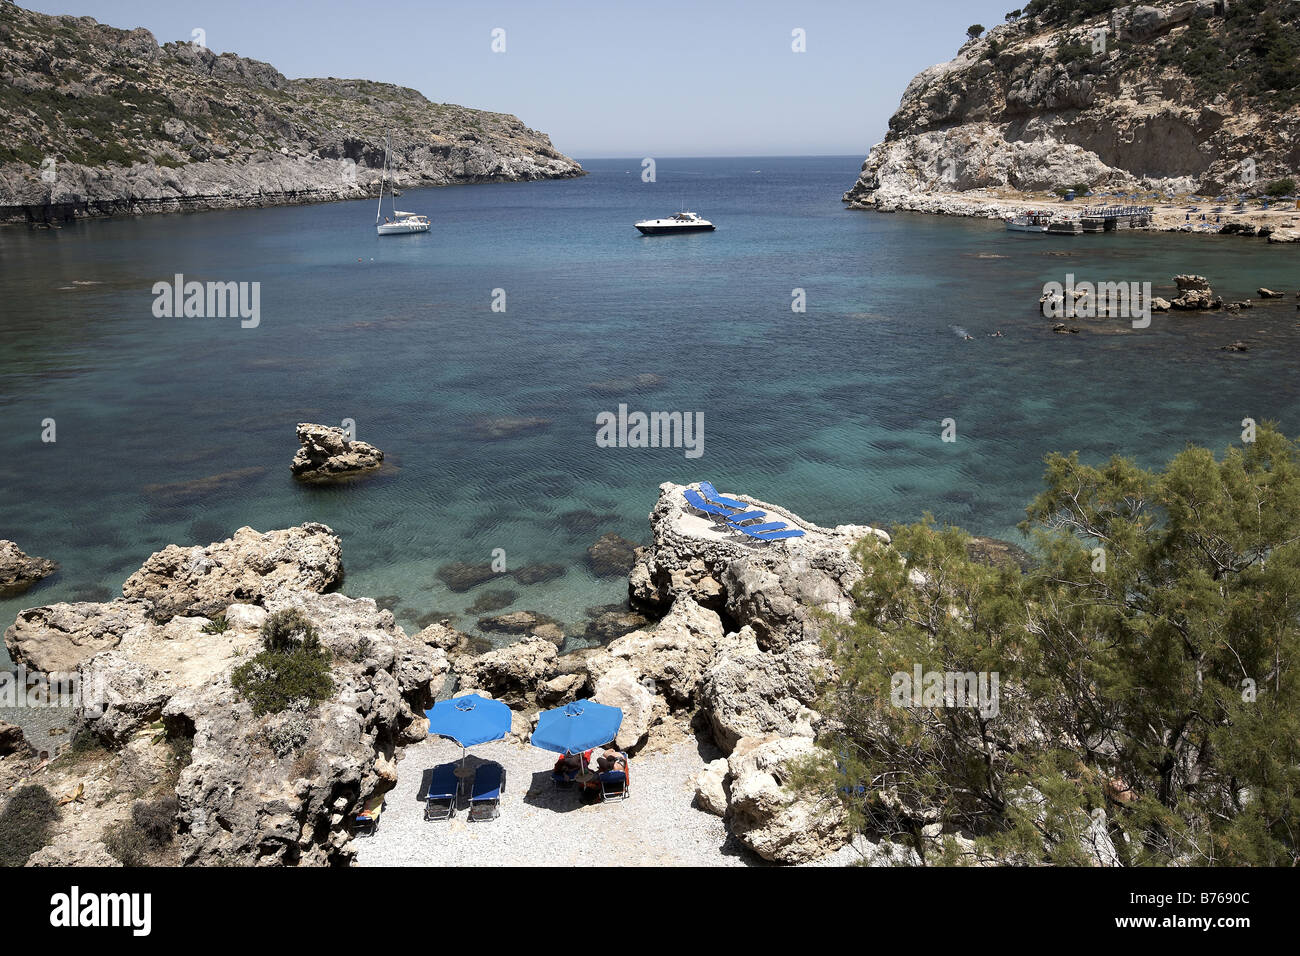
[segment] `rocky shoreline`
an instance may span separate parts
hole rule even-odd
[[[636,755],[667,751],[696,736],[716,742],[718,757],[695,779],[694,811],[723,815],[730,836],[766,861],[810,862],[847,844],[844,813],[782,789],[783,768],[815,750],[817,673],[828,664],[820,646],[820,614],[846,618],[852,607],[851,588],[863,573],[850,551],[864,536],[887,542],[887,533],[865,526],[817,527],[773,504],[751,502],[798,522],[808,535],[780,546],[744,544],[686,509],[679,485],[665,484],[650,518],[654,542],[635,552],[627,593],[644,626],[606,644],[565,654],[542,632],[493,650],[441,622],[410,635],[372,600],[335,592],[342,575],[342,544],[331,528],[318,524],[261,533],[247,527],[210,546],[171,546],[149,558],[111,602],[54,605],[22,611],[3,637],[15,664],[34,671],[77,674],[85,697],[75,710],[75,731],[52,760],[14,728],[4,727],[7,751],[0,760],[0,795],[37,785],[65,802],[31,865],[115,864],[112,835],[130,820],[140,793],[175,801],[175,841],[169,861],[182,864],[341,865],[355,859],[350,822],[363,802],[396,786],[401,747],[427,739],[424,710],[437,699],[471,691],[505,700],[516,712],[512,740],[525,743],[540,710],[586,696],[624,709],[617,745]],[[316,706],[257,718],[232,684],[232,673],[257,650],[266,616],[292,608],[313,622],[330,657],[335,693]],[[670,796],[642,792],[643,801]]]
[[[88,17],[46,16],[0,2],[0,76],[7,90],[0,109],[11,135],[0,148],[0,223],[46,224],[93,217],[166,213],[359,199],[378,195],[386,138],[391,135],[392,177],[398,188],[568,178],[585,175],[581,165],[554,149],[548,137],[510,115],[430,102],[417,91],[382,83],[331,78],[289,79],[268,64],[229,53],[217,55],[199,41],[159,44],[148,30],[111,28]]]
[[[899,211],[1004,221],[1030,211],[1066,216],[1077,215],[1081,207],[1091,203],[1087,198],[1068,203],[1039,193],[1020,194],[1009,190],[973,190],[962,192],[922,192],[867,190],[856,185],[841,197],[849,209],[891,213]],[[1300,208],[1249,209],[1239,215],[1227,211],[1219,216],[1226,220],[1208,229],[1189,209],[1211,209],[1214,204],[1186,199],[1179,203],[1144,201],[1139,204],[1153,206],[1152,222],[1142,230],[1202,235],[1228,235],[1265,239],[1270,243],[1288,243],[1300,241]]]

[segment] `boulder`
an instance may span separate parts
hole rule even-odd
[[[723,757],[711,762],[695,775],[693,782],[695,790],[695,805],[701,810],[719,816],[724,816],[727,810],[728,802],[725,784],[728,773],[728,761]]]
[[[231,538],[203,547],[170,546],[152,555],[126,582],[122,591],[127,598],[145,598],[154,605],[153,617],[163,622],[178,614],[213,616],[233,603],[267,604],[278,596],[304,591],[323,592],[342,579],[341,540],[329,527],[318,523],[306,523],[301,526],[261,533],[249,527],[240,528]]]
[[[1261,298],[1284,298],[1286,293],[1276,291],[1261,287],[1257,290],[1258,294]]]
[[[751,629],[745,628],[729,641],[706,672],[702,690],[702,709],[706,715],[716,743],[725,752],[731,752],[741,738],[773,734],[812,738],[819,716],[811,707],[817,696],[816,676],[818,672],[831,676],[831,667],[818,642],[810,641],[798,642],[779,652],[766,652],[758,646]]]
[[[455,664],[463,689],[483,689],[512,707],[528,707],[536,704],[538,692],[542,690],[544,685],[558,674],[556,663],[558,653],[555,643],[540,637],[530,636],[517,643],[485,653],[475,658],[463,658]]]
[[[608,646],[606,655],[593,657],[588,668],[597,678],[607,669],[629,668],[641,679],[648,680],[673,708],[690,709],[697,705],[704,675],[724,637],[724,628],[719,615],[696,604],[689,596],[683,595],[675,601],[669,613],[659,623],[648,629],[634,631],[619,638]]]
[[[298,423],[297,436],[300,446],[291,463],[291,473],[299,480],[318,483],[339,481],[374,471],[382,466],[385,453],[368,443],[346,439],[344,428],[310,423]]]
[[[1181,294],[1171,302],[1171,308],[1184,311],[1217,309],[1223,305],[1222,298],[1215,296],[1205,277],[1197,275],[1176,275],[1174,279]]]
[[[620,708],[624,714],[615,742],[616,749],[631,753],[642,745],[655,721],[667,708],[659,698],[642,684],[637,675],[629,666],[606,671],[596,682],[592,699],[599,703]]]
[[[534,634],[558,645],[564,641],[564,632],[560,622],[542,613],[525,610],[520,610],[496,616],[482,617],[477,620],[477,626],[481,631],[514,634]]]
[[[794,765],[799,761],[829,755],[807,738],[766,736],[741,740],[727,762],[730,775],[729,809],[730,828],[740,841],[764,859],[784,863],[804,863],[826,855],[846,845],[850,836],[846,811],[839,800],[821,794],[797,792],[787,787]]]
[[[58,570],[58,564],[48,559],[28,556],[14,542],[0,538],[0,598],[16,597],[28,590],[33,584]]]
[[[63,603],[20,611],[13,625],[5,630],[4,640],[12,660],[31,669],[46,672],[71,673],[82,662],[101,652],[115,647],[128,635],[147,630],[150,626],[148,618],[151,606],[147,601],[136,599],[120,599],[107,603]]]

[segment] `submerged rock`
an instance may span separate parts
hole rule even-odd
[[[309,423],[298,423],[297,438],[300,444],[291,464],[291,470],[295,478],[306,482],[323,483],[339,481],[375,471],[383,465],[384,453],[368,443],[346,439],[343,428]]]
[[[520,568],[510,573],[521,585],[532,585],[559,578],[565,575],[568,569],[565,565],[556,563],[534,563]]]
[[[471,564],[464,562],[452,562],[437,568],[436,577],[444,582],[448,588],[455,592],[464,592],[495,578],[497,574],[490,564]]]
[[[651,624],[650,619],[638,612],[619,605],[611,605],[603,607],[586,609],[589,618],[584,631],[584,638],[595,644],[607,644],[617,638]]]
[[[593,573],[599,577],[606,577],[626,575],[632,568],[635,562],[636,544],[611,531],[600,538],[587,549],[587,561]]]
[[[496,616],[478,618],[477,627],[483,631],[514,634],[534,634],[557,644],[563,642],[564,634],[561,622],[547,615],[537,612],[525,610],[519,610]]]
[[[995,538],[972,536],[966,543],[967,552],[972,561],[992,566],[1014,566],[1023,572],[1028,572],[1034,565],[1033,556],[1023,548],[1011,542]]]
[[[468,614],[479,614],[487,612],[500,610],[512,604],[519,597],[518,592],[507,589],[492,589],[479,593],[467,609]]]
[[[58,570],[58,564],[48,559],[28,556],[12,541],[0,539],[0,598],[14,597],[27,591],[33,584]]]
[[[481,418],[474,421],[473,428],[475,435],[481,439],[494,440],[510,438],[521,435],[535,433],[546,429],[552,424],[552,420],[534,416],[503,416],[491,418]]]

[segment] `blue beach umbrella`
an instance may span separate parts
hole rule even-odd
[[[531,743],[542,749],[566,755],[579,754],[614,741],[624,716],[620,708],[605,705],[586,699],[582,699],[542,713],[531,737]]]
[[[424,712],[429,721],[429,734],[451,739],[462,746],[462,768],[467,747],[502,739],[510,732],[512,712],[504,702],[479,697],[476,693],[439,702]]]

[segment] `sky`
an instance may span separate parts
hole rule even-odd
[[[954,56],[970,24],[997,25],[1018,0],[581,0],[523,0],[519,2],[408,0],[19,0],[19,5],[42,12],[89,16],[116,27],[147,27],[160,41],[189,39],[201,28],[209,48],[266,61],[291,78],[328,76],[369,79],[413,87],[434,101],[515,114],[529,126],[549,134],[556,148],[573,157],[780,155],[863,155],[881,138],[907,84],[921,69]],[[504,52],[493,52],[493,30],[504,30]],[[803,30],[805,52],[793,52],[794,30]]]

